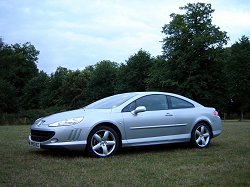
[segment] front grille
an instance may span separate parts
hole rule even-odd
[[[31,140],[35,141],[40,142],[46,141],[52,138],[55,134],[55,132],[53,131],[43,131],[35,130],[31,130]]]

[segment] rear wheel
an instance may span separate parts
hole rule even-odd
[[[116,132],[112,128],[105,126],[99,126],[92,130],[88,138],[87,149],[88,153],[93,156],[98,157],[105,157],[110,156],[116,153],[118,149],[119,145],[119,138]]]
[[[198,148],[204,148],[208,146],[209,146],[211,138],[211,133],[210,129],[207,124],[203,123],[198,123],[198,125],[197,123],[193,129],[192,134],[192,140],[191,140],[193,145]]]

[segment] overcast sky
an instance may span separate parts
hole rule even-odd
[[[160,42],[164,36],[161,32],[164,25],[170,23],[170,13],[186,13],[178,8],[189,3],[199,2],[212,3],[212,8],[216,10],[213,14],[213,24],[220,27],[221,31],[226,31],[230,38],[229,45],[238,41],[242,35],[250,36],[250,0],[208,0],[204,1],[178,0],[0,0],[0,36],[5,43],[9,44],[31,42],[39,52],[38,68],[48,73],[52,73],[60,66],[73,70],[80,69],[80,70],[89,65],[93,65],[102,60],[111,60],[119,63],[124,62],[132,55],[142,49],[147,51],[154,56],[160,55],[162,50],[162,43]]]

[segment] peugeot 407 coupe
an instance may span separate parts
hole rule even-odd
[[[205,107],[198,103],[190,99],[176,94],[159,92],[135,92],[131,93],[125,93],[111,96],[97,101],[83,108],[76,110],[64,112],[37,119],[31,127],[31,133],[29,137],[29,144],[34,147],[47,149],[60,148],[64,148],[74,150],[85,150],[91,155],[97,157],[106,157],[115,154],[119,148],[135,146],[139,146],[163,144],[182,142],[191,142],[196,148],[206,148],[210,143],[211,139],[221,134],[222,130],[221,120],[217,111],[213,108]]]

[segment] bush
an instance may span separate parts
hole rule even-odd
[[[65,109],[61,107],[49,107],[51,108],[43,109],[35,109],[22,111],[18,113],[4,113],[0,114],[0,126],[7,125],[30,125],[38,118],[50,115],[54,113],[65,111]]]

